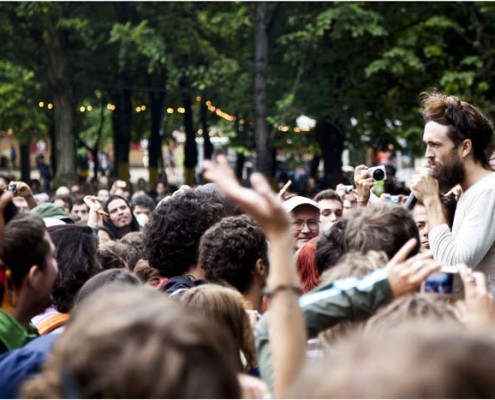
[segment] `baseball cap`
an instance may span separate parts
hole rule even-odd
[[[40,204],[32,209],[31,212],[39,216],[44,219],[47,218],[53,219],[57,219],[65,223],[73,223],[73,221],[65,212],[63,208],[59,205],[52,203],[44,203]]]
[[[313,207],[318,210],[320,210],[318,204],[314,201],[308,198],[301,196],[295,196],[285,201],[284,201],[282,205],[286,212],[290,213],[291,212],[296,208],[302,205],[307,205]]]

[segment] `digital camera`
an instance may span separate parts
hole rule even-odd
[[[444,297],[458,299],[462,299],[464,296],[464,288],[462,280],[456,267],[452,266],[443,266],[440,271],[432,273],[425,281],[423,284],[423,292],[435,294]]]
[[[372,176],[375,181],[381,181],[386,179],[387,178],[385,166],[377,166],[375,167],[370,167],[368,170]]]

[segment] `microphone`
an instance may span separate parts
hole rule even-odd
[[[417,200],[414,194],[414,193],[411,192],[407,199],[405,205],[404,203],[404,208],[410,211],[413,209],[417,202]],[[434,172],[432,168],[428,167],[427,167],[425,168],[424,168],[429,175],[432,177]]]

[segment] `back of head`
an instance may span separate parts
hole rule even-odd
[[[16,287],[20,287],[24,279],[33,265],[37,265],[43,270],[46,266],[46,257],[50,250],[50,245],[45,239],[46,228],[41,218],[33,214],[17,214],[5,227],[3,242],[3,253],[2,257],[4,262],[11,270],[13,283]]]
[[[180,301],[189,309],[201,314],[210,319],[215,321],[224,327],[231,335],[237,347],[235,351],[235,356],[238,360],[238,365],[239,371],[243,369],[239,351],[242,351],[247,361],[247,370],[257,367],[252,328],[247,314],[244,308],[242,296],[235,290],[230,288],[212,284],[198,286],[188,290],[181,296]]]
[[[401,206],[391,203],[381,202],[370,206],[356,210],[350,218],[347,224],[344,237],[347,250],[354,250],[364,252],[371,250],[384,251],[390,259],[409,239],[414,238],[417,240],[417,245],[410,254],[410,257],[419,251],[419,231],[409,211]]]
[[[338,264],[323,273],[320,280],[322,286],[326,286],[338,280],[353,277],[363,277],[382,267],[387,263],[388,259],[384,252],[370,251],[366,253],[352,251],[347,253],[339,260]],[[333,352],[336,347],[344,340],[346,340],[349,336],[358,332],[363,328],[364,322],[361,320],[348,320],[342,322],[319,333],[318,337],[327,352]]]
[[[127,269],[127,264],[124,258],[123,258],[110,247],[105,244],[100,246],[97,251],[97,257],[100,264],[103,270],[114,269]]]
[[[218,283],[225,282],[234,287],[242,293],[247,292],[250,288],[254,278],[256,261],[261,259],[266,269],[268,265],[266,237],[260,227],[249,216],[225,217],[206,231],[202,237],[199,247],[198,263],[202,266],[207,280]]]
[[[319,276],[326,270],[336,265],[339,260],[345,252],[344,232],[347,225],[347,220],[341,220],[332,224],[328,232],[322,232],[318,241],[315,256],[316,266]]]
[[[52,302],[59,312],[68,312],[72,308],[75,295],[87,280],[97,273],[101,271],[101,267],[96,255],[97,249],[97,240],[92,231],[88,226],[73,225],[64,225],[47,228],[56,249],[55,254],[58,263],[59,271],[52,292]]]
[[[302,291],[305,293],[311,290],[319,284],[319,274],[316,265],[316,250],[319,237],[315,237],[301,247],[297,253],[296,262],[296,267],[301,281]]]
[[[325,285],[340,279],[344,279],[350,277],[363,277],[378,269],[385,267],[388,261],[387,255],[382,251],[374,251],[372,250],[365,253],[355,251],[351,251],[342,256],[342,257],[336,265],[322,274],[321,278],[322,284]]]
[[[473,155],[474,159],[481,163],[485,168],[489,168],[489,158],[493,149],[492,147],[493,129],[492,124],[480,109],[466,102],[455,96],[449,96],[436,92],[431,93],[425,93],[421,94],[422,100],[423,116],[426,123],[432,121],[448,127],[448,136],[456,146],[466,139],[471,140],[473,147]]]
[[[146,208],[147,208],[151,211],[153,211],[156,205],[154,200],[149,196],[145,194],[141,194],[137,195],[136,194],[132,196],[131,204],[133,211],[136,206],[140,206]]]
[[[157,206],[143,230],[143,241],[145,252],[145,257],[149,262],[150,266],[157,268],[164,277],[171,277],[184,274],[197,263],[199,245],[201,237],[208,228],[225,216],[224,206],[216,196],[191,189],[187,189],[170,197],[167,201]]]
[[[454,307],[430,294],[416,294],[400,297],[381,309],[367,321],[365,332],[370,333],[386,331],[412,321],[429,320],[447,325],[454,325],[461,326],[457,311]]]
[[[415,322],[400,329],[355,337],[337,349],[332,356],[320,363],[316,363],[306,368],[296,381],[289,396],[301,398],[493,398],[495,394],[495,384],[493,377],[495,370],[495,344],[493,339],[438,324],[431,322],[420,324]]]
[[[143,258],[144,253],[143,236],[143,232],[130,232],[122,237],[119,242],[128,245],[128,250],[126,254],[125,260],[128,268],[132,271],[139,259]]]
[[[70,395],[86,398],[238,398],[240,391],[235,371],[235,364],[230,352],[225,350],[232,348],[230,338],[217,326],[203,318],[186,313],[180,305],[159,291],[147,288],[110,285],[95,292],[75,307],[73,316],[63,336],[57,341],[53,356],[45,366],[42,374],[25,384],[21,396],[26,397],[66,397]]]
[[[79,303],[101,287],[117,283],[122,285],[139,286],[142,284],[138,277],[134,274],[124,269],[116,268],[112,268],[101,272],[95,275],[85,282],[77,294],[75,300],[75,304]]]

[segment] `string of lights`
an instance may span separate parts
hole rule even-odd
[[[237,121],[235,116],[224,111],[220,108],[213,105],[211,100],[205,101],[208,111],[215,114],[222,119],[232,122]],[[165,108],[166,113],[171,115],[175,113],[184,114],[185,112],[185,108],[181,106],[176,108],[170,107]],[[83,105],[78,108],[81,113],[88,112],[92,112],[94,109],[93,105]],[[44,101],[40,101],[37,105],[41,108],[45,107],[50,110],[54,110],[54,105],[51,103],[45,103]],[[289,126],[281,124],[277,126],[278,131],[286,133],[291,130]],[[146,112],[147,106],[143,104],[135,108],[136,113]],[[116,105],[109,102],[106,106],[107,109],[113,112],[117,109]],[[298,133],[305,131],[309,131],[311,129],[302,129],[296,126],[292,128],[293,132]],[[243,119],[239,119],[239,124],[243,125],[246,121]],[[202,100],[201,96],[197,96],[195,101],[199,102]]]

